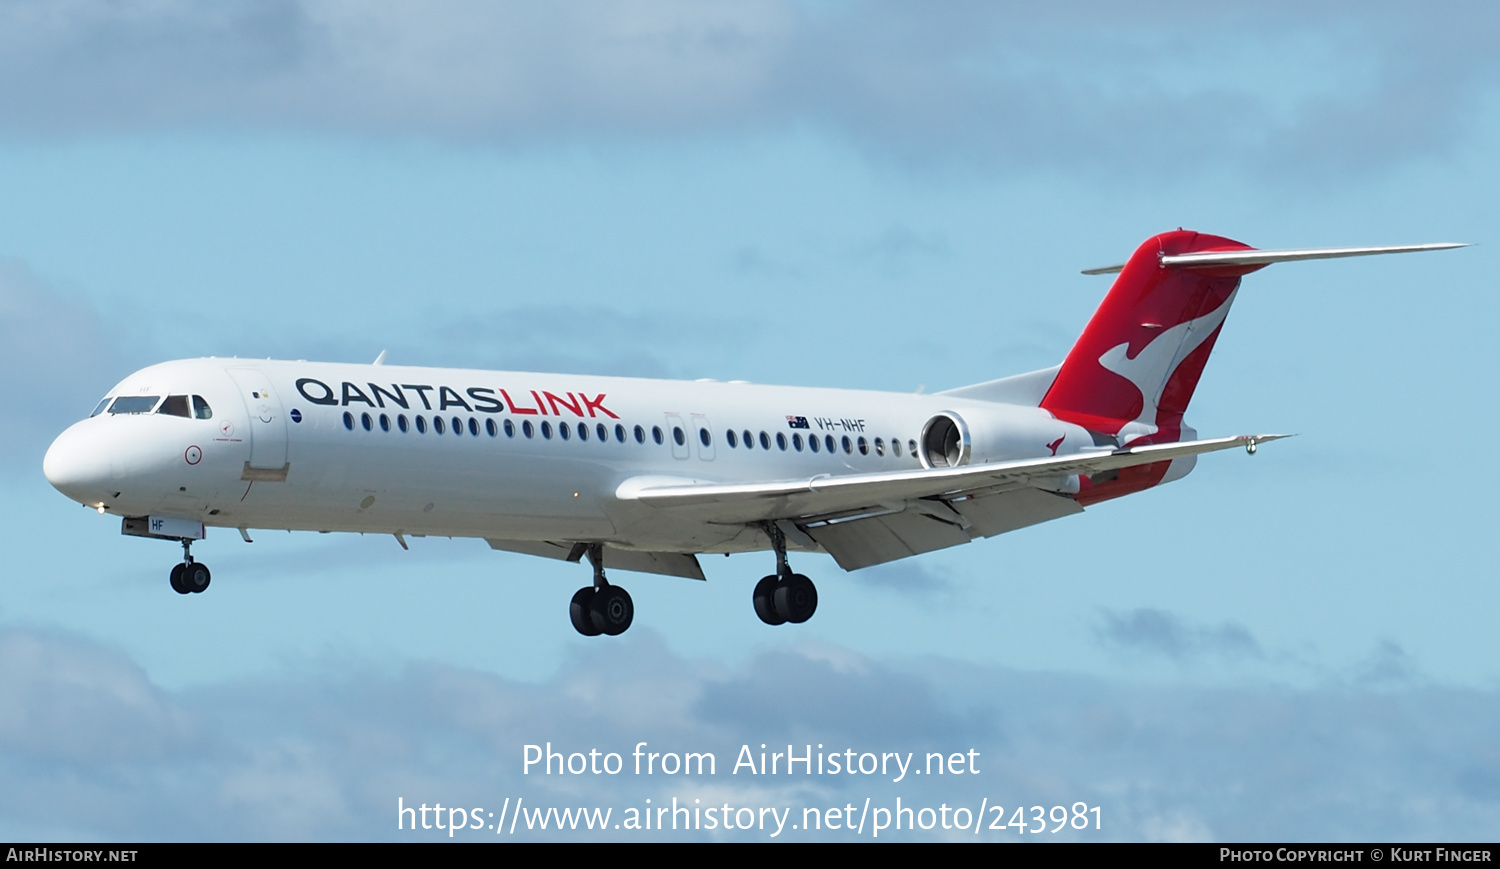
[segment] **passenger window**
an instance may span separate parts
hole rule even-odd
[[[679,446],[685,445],[686,440],[685,433],[680,426],[674,426],[673,431],[673,436],[675,443]]]
[[[825,435],[824,442],[827,452],[832,453],[836,452],[836,447],[834,439],[832,435]]]
[[[883,438],[876,438],[874,442],[874,448],[877,456],[882,458],[885,454],[885,450]]]
[[[747,449],[753,448],[754,444],[754,439],[752,433],[746,429],[743,433],[743,441]]]
[[[770,450],[770,440],[768,434],[764,431],[759,432],[759,441],[760,445],[763,450]]]
[[[503,423],[503,428],[505,433],[508,438],[513,438],[515,434],[515,426],[512,420],[506,419]]]
[[[892,452],[895,457],[900,457],[902,454],[901,442],[897,439],[892,439],[891,446]]]
[[[478,437],[479,431],[478,421],[472,417],[468,419],[468,428],[471,436]]]
[[[195,418],[204,420],[212,418],[213,413],[208,403],[202,397],[194,395],[192,398],[193,410],[193,414]]]
[[[815,436],[809,436],[808,440],[808,444],[810,451],[817,454],[820,450],[820,440]]]
[[[617,442],[624,444],[626,440],[626,433],[622,424],[616,424],[614,429]]]
[[[343,423],[346,429],[352,431],[354,427],[353,417],[350,412],[346,411],[343,415]]]
[[[784,452],[787,448],[787,440],[784,433],[778,433],[776,436],[777,447]]]
[[[419,434],[425,434],[427,430],[427,425],[425,417],[418,415],[414,419],[416,429]]]
[[[535,430],[532,422],[528,420],[523,422],[522,428],[524,436],[528,439],[530,439],[534,437]]]
[[[602,422],[596,425],[596,434],[600,442],[607,442],[609,439],[609,433],[607,428]],[[623,429],[617,426],[617,430],[620,434],[620,439],[623,443]]]
[[[860,436],[857,441],[858,449],[861,455],[868,455],[869,449],[869,444],[865,437]]]
[[[641,425],[636,425],[634,428],[634,435],[635,441],[639,444],[644,444],[644,431]]]
[[[488,418],[485,423],[486,431],[491,438],[497,437],[498,433],[498,428],[493,418]]]
[[[908,447],[909,451],[913,456],[917,455],[917,447],[915,439],[909,439],[908,443]]]
[[[569,425],[565,423],[561,423],[558,427],[560,437],[564,440],[569,440],[571,437],[571,429]]]
[[[369,413],[362,413],[361,418],[361,424],[364,430],[368,432],[372,430],[372,420]]]
[[[401,433],[407,433],[409,430],[409,424],[407,419],[404,414],[399,414],[397,417],[397,427]]]
[[[462,435],[464,430],[463,420],[456,416],[452,418],[452,430],[455,435]]]
[[[160,414],[171,415],[186,418],[190,417],[188,395],[168,395],[156,412]]]
[[[798,452],[801,452],[803,448],[803,443],[800,434],[794,433],[792,437],[792,442],[794,450]]]
[[[383,432],[390,432],[391,428],[389,415],[382,413],[379,417],[379,425]]]
[[[440,417],[434,417],[432,423],[435,434],[441,435],[445,433],[445,427],[444,420]]]
[[[729,447],[733,448],[737,447],[737,438],[735,432],[732,430],[726,430],[726,441]]]
[[[664,437],[662,429],[658,426],[653,426],[652,433],[654,441],[658,445],[662,445],[664,442]]]
[[[589,428],[586,424],[579,422],[581,423],[577,423],[577,431],[580,441],[587,441],[589,437]]]
[[[704,428],[699,430],[699,437],[700,443],[703,447],[707,447],[711,446],[711,435],[708,429]]]
[[[551,440],[552,435],[552,428],[549,421],[543,421],[540,427],[543,438]]]

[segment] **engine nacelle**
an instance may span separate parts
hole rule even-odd
[[[961,410],[945,409],[936,411],[923,426],[917,444],[917,455],[925,468],[942,469],[1004,461],[1064,456],[1083,450],[1092,450],[1103,445],[1087,429],[1057,419],[1043,409],[996,403],[992,405],[963,405]],[[1059,477],[1055,486],[1036,485],[1058,491],[1077,491],[1077,480]]]
[[[923,427],[918,442],[918,456],[924,467],[930,469],[952,468],[967,465],[972,456],[973,444],[967,424],[960,415],[952,411],[943,411],[932,417]]]

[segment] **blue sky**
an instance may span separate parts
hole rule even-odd
[[[1491,626],[1500,601],[1488,544],[1497,471],[1474,457],[1500,422],[1489,395],[1495,228],[1499,12],[1475,3],[1421,15],[1400,4],[1208,11],[1195,4],[1062,4],[1038,10],[992,4],[700,3],[78,3],[0,3],[0,359],[11,373],[0,431],[6,576],[0,634],[0,835],[44,839],[395,839],[395,801],[496,806],[506,799],[621,807],[677,798],[798,807],[856,800],[1102,806],[1101,839],[1490,839],[1500,817],[1500,645]],[[132,538],[51,490],[39,471],[47,443],[129,371],[165,359],[207,355],[391,362],[932,391],[1055,364],[1109,286],[1079,269],[1121,261],[1146,236],[1182,225],[1269,247],[1474,241],[1453,253],[1275,266],[1247,279],[1187,418],[1204,435],[1297,432],[1255,455],[1210,455],[1186,480],[1038,528],[849,575],[821,556],[794,562],[819,583],[820,612],[803,627],[765,628],[748,603],[769,556],[704,559],[709,583],[619,574],[638,605],[631,633],[611,643],[577,637],[564,613],[585,569],[490,551],[482,542],[275,534],[214,534],[194,551],[215,570],[212,593],[182,599],[166,588],[173,547]],[[547,741],[575,750],[714,749],[724,763],[742,744],[815,743],[873,751],[980,751],[981,774],[943,781],[547,779],[521,775],[522,745]]]

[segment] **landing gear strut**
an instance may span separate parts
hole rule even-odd
[[[169,579],[171,587],[180,594],[200,593],[207,589],[211,580],[210,570],[204,565],[194,560],[190,551],[192,540],[185,538],[181,540],[184,552],[183,562],[176,565],[171,570]]]
[[[777,562],[776,574],[764,577],[757,583],[753,595],[754,608],[758,617],[769,626],[787,623],[801,624],[811,618],[817,608],[817,591],[812,581],[805,575],[791,573],[786,554],[785,535],[775,522],[767,522],[763,526],[770,537]]]
[[[605,578],[601,543],[588,544],[585,552],[594,570],[594,585],[579,589],[573,597],[570,606],[570,618],[575,629],[584,636],[595,636],[601,634],[612,636],[621,634],[630,627],[633,620],[633,603],[628,593],[621,587],[610,585]]]

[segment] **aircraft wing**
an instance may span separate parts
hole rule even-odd
[[[624,481],[617,489],[617,497],[669,511],[684,511],[706,521],[734,524],[779,521],[828,551],[848,570],[957,544],[1082,511],[1073,498],[1050,491],[1074,474],[1094,476],[1105,472],[1280,439],[1286,435],[1252,435],[1082,452],[1063,456],[989,463],[962,467],[834,476],[823,475],[804,479],[736,484],[641,476]]]

